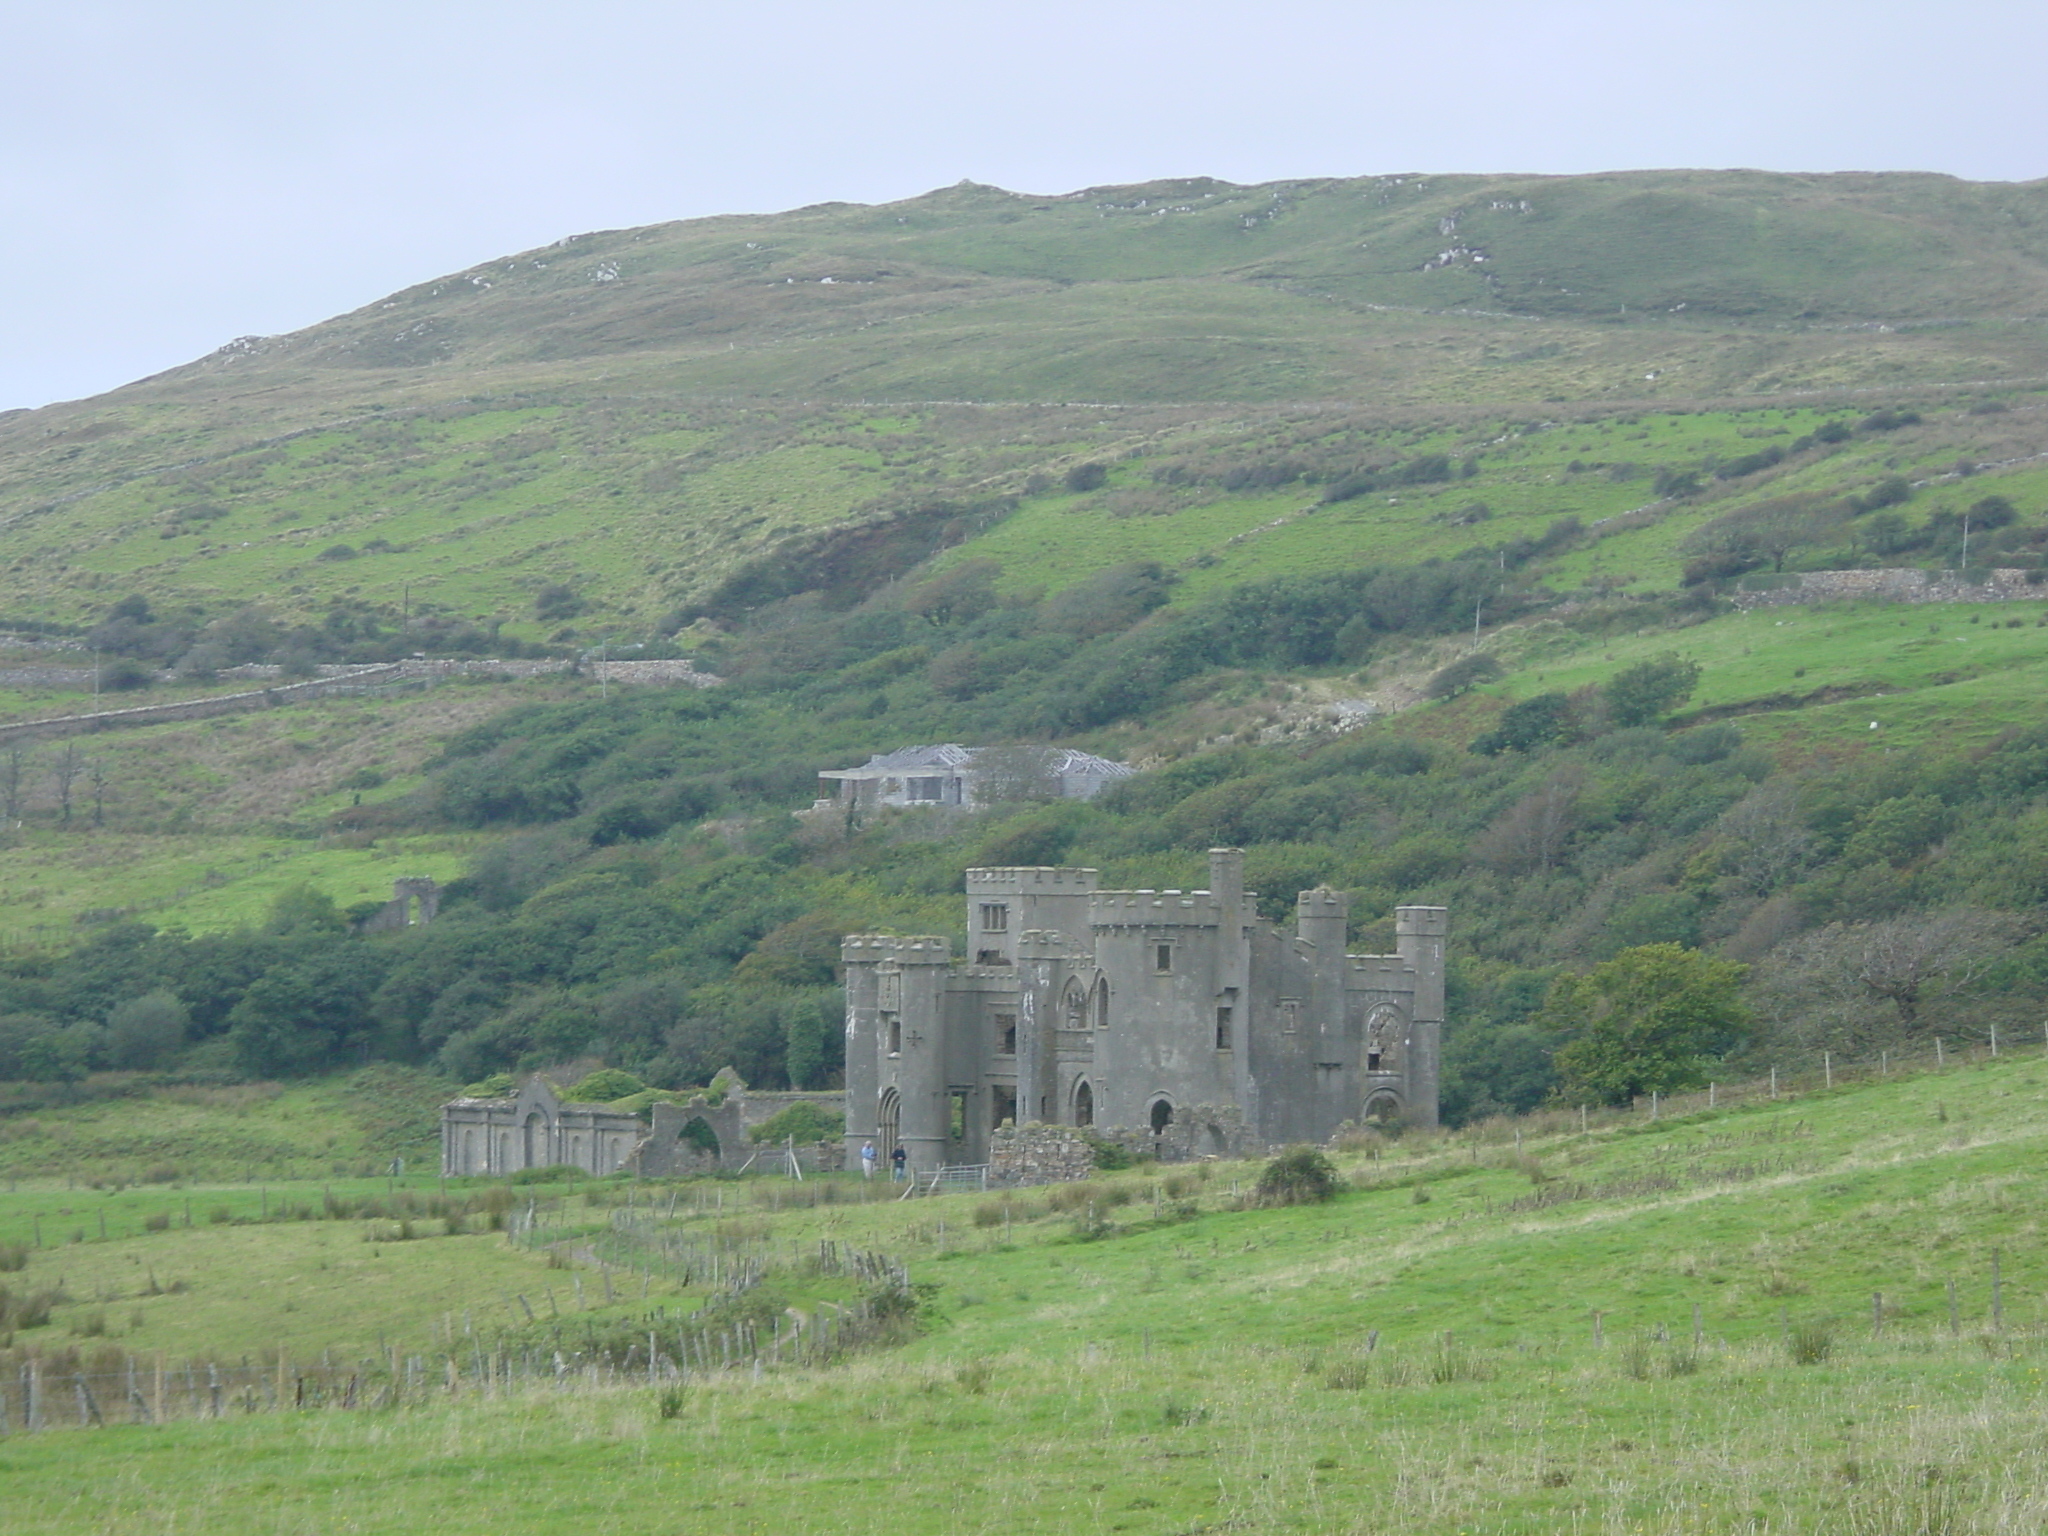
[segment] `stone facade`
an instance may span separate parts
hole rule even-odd
[[[415,876],[396,879],[393,883],[393,897],[381,909],[358,924],[358,931],[365,933],[404,931],[407,927],[432,923],[438,912],[439,885],[431,877]]]
[[[1398,908],[1395,955],[1346,955],[1347,897],[1327,888],[1299,894],[1293,934],[1263,924],[1242,884],[1242,852],[1221,848],[1210,852],[1210,889],[1198,891],[1099,891],[1095,870],[1064,868],[973,869],[967,872],[969,955],[961,964],[944,936],[849,936],[845,941],[847,1146],[874,1139],[884,1158],[901,1144],[914,1168],[989,1161],[995,1131],[1007,1121],[1086,1127],[1170,1157],[1236,1154],[1269,1144],[1326,1140],[1344,1123],[1372,1119],[1436,1124],[1447,911],[1419,906]]]
[[[565,1103],[544,1078],[534,1077],[514,1097],[499,1099],[462,1098],[442,1106],[442,1171],[445,1176],[502,1175],[533,1168],[566,1165],[600,1176],[616,1172],[627,1163],[647,1129],[637,1115],[598,1104]]]
[[[567,1165],[598,1176],[627,1170],[644,1177],[672,1177],[742,1168],[751,1158],[786,1167],[786,1150],[752,1144],[747,1133],[796,1101],[814,1102],[832,1113],[841,1110],[841,1095],[835,1092],[751,1092],[729,1067],[713,1082],[720,1095],[702,1091],[684,1103],[655,1102],[648,1118],[606,1105],[565,1102],[543,1076],[530,1078],[515,1096],[493,1099],[461,1098],[442,1107],[442,1173],[448,1176],[497,1176],[542,1167]],[[793,1149],[804,1171],[836,1171],[846,1156],[841,1144],[799,1145]]]

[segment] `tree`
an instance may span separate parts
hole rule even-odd
[[[189,1011],[172,992],[158,990],[123,1002],[114,1008],[106,1019],[105,1052],[109,1065],[117,1069],[146,1070],[163,1067],[185,1043],[190,1025]]]
[[[1561,1097],[1568,1102],[1624,1104],[1639,1094],[1695,1087],[1705,1081],[1707,1064],[1743,1041],[1751,1019],[1737,992],[1746,967],[1668,942],[1630,948],[1587,973],[1560,977],[1546,1001],[1542,1020],[1550,1027],[1569,1032],[1572,1038],[1556,1055]]]
[[[1477,685],[1497,679],[1503,671],[1497,658],[1485,652],[1472,652],[1450,663],[1433,674],[1425,687],[1425,696],[1434,700],[1457,698]]]
[[[1889,1005],[1898,1031],[1909,1036],[1927,1027],[1926,1005],[1933,994],[1953,997],[1965,992],[1988,965],[2005,954],[2020,925],[2011,915],[1964,908],[1935,913],[1918,913],[1875,922],[1831,924],[1789,946],[1772,967],[1773,988],[1786,999],[1790,1010],[1809,1014],[1854,1013],[1856,1003]],[[1869,1018],[1844,1020],[1851,1036],[1873,1034]]]
[[[53,762],[51,769],[60,808],[60,823],[66,825],[71,822],[73,789],[77,779],[84,770],[85,761],[74,743],[67,742]]]
[[[1670,651],[1620,671],[1602,689],[1613,725],[1625,728],[1654,724],[1692,695],[1700,675],[1699,665]]]
[[[1561,691],[1537,695],[1511,706],[1500,715],[1494,729],[1473,741],[1470,751],[1491,757],[1508,750],[1531,752],[1542,746],[1571,739],[1576,733],[1577,723],[1572,699]]]

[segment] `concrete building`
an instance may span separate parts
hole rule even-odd
[[[814,807],[944,806],[967,807],[1007,800],[1040,799],[1087,799],[1134,771],[1127,765],[1068,748],[1027,746],[982,748],[945,744],[908,747],[875,756],[858,768],[821,772],[819,797]]]
[[[1242,881],[1242,852],[1212,849],[1207,891],[1100,891],[1094,869],[990,868],[967,871],[968,957],[959,963],[944,936],[849,936],[843,943],[846,989],[846,1094],[848,1155],[872,1138],[885,1159],[900,1144],[914,1168],[986,1161],[992,1132],[1006,1121],[1084,1126],[1151,1144],[1165,1157],[1251,1150],[1262,1144],[1326,1141],[1344,1123],[1375,1119],[1436,1124],[1447,911],[1437,907],[1398,907],[1394,955],[1347,955],[1348,898],[1327,888],[1299,893],[1292,935],[1261,922]]]

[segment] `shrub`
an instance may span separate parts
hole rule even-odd
[[[1344,1187],[1344,1182],[1329,1158],[1316,1147],[1302,1146],[1290,1149],[1271,1160],[1262,1172],[1253,1192],[1253,1203],[1263,1206],[1286,1206],[1320,1203],[1332,1200]]]

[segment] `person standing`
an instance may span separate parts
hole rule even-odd
[[[900,1182],[905,1178],[907,1170],[907,1156],[906,1149],[900,1144],[893,1149],[891,1154],[892,1172],[892,1182]]]
[[[860,1158],[864,1180],[872,1180],[877,1165],[877,1151],[871,1140],[864,1143],[860,1150]]]

